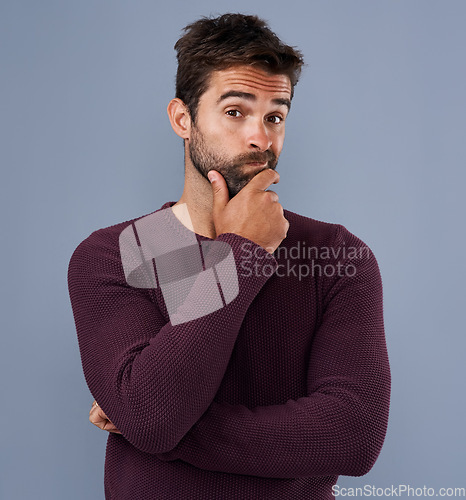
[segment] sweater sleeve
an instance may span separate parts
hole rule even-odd
[[[369,249],[370,254],[365,258],[345,262],[349,274],[337,280],[329,280],[321,285],[324,307],[322,321],[314,336],[308,367],[307,382],[308,391],[307,396],[278,405],[251,408],[214,402],[202,417],[174,450],[160,457],[166,460],[181,459],[201,469],[272,478],[291,478],[312,476],[343,475],[358,476],[366,474],[373,466],[380,452],[385,436],[388,420],[390,389],[390,372],[384,332],[381,277],[375,257]],[[346,239],[350,234],[342,226],[338,226],[339,235],[344,230]]]
[[[118,245],[118,236],[99,229],[79,245],[71,257],[68,273],[68,285],[85,378],[92,395],[128,441],[143,452],[162,453],[173,449],[211,404],[223,377],[244,316],[250,304],[270,275],[265,273],[247,277],[238,276],[238,295],[231,302],[214,312],[184,323],[172,325],[151,297],[149,291],[129,286],[125,280]],[[216,238],[229,244],[236,260],[244,241],[255,244],[237,235],[228,233]],[[275,259],[259,246],[257,252],[257,266],[276,265]]]

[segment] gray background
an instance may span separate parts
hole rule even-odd
[[[432,488],[466,486],[464,358],[466,345],[464,323],[465,245],[463,190],[465,181],[466,104],[465,93],[466,2],[417,0],[262,1],[173,1],[162,4],[151,1],[0,1],[1,111],[1,250],[2,274],[0,492],[1,499],[103,499],[103,469],[106,435],[87,422],[91,398],[84,381],[66,283],[67,266],[73,249],[94,230],[150,212],[181,195],[183,179],[182,143],[170,128],[165,109],[174,92],[175,58],[173,46],[183,26],[202,15],[237,11],[262,15],[281,38],[304,51],[308,65],[297,88],[279,168],[281,180],[276,189],[285,208],[319,219],[343,224],[371,247],[378,258],[384,284],[386,332],[393,376],[391,416],[386,441],[378,462],[365,478],[340,478],[339,486],[407,484]]]

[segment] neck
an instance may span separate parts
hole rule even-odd
[[[203,177],[195,168],[189,159],[189,155],[185,155],[185,178],[184,189],[181,198],[172,207],[173,212],[183,225],[192,231],[212,239],[216,238],[215,226],[213,221],[212,210],[213,199],[212,192],[212,188],[208,180]]]

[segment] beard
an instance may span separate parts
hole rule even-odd
[[[198,172],[208,181],[207,173],[211,170],[217,170],[224,178],[228,188],[230,199],[240,192],[253,177],[263,170],[269,168],[275,170],[278,162],[277,156],[270,150],[263,152],[256,151],[240,155],[233,158],[228,158],[224,153],[215,151],[209,148],[203,134],[196,126],[192,126],[191,133],[191,137],[188,146],[189,153],[191,161]],[[267,162],[267,165],[259,170],[252,173],[243,173],[242,168],[245,164],[255,162],[262,163]]]

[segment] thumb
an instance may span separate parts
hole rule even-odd
[[[211,181],[213,192],[213,212],[215,213],[220,211],[226,206],[230,199],[228,190],[226,182],[222,175],[218,171],[212,170],[207,173],[210,183]]]

